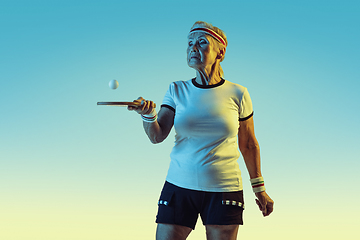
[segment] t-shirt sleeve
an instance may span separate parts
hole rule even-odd
[[[253,108],[251,99],[249,94],[247,90],[248,89],[245,89],[240,105],[239,119],[240,121],[244,121],[248,119],[253,116]]]
[[[166,107],[170,109],[175,112],[176,106],[174,99],[174,83],[171,83],[163,99],[161,107]]]

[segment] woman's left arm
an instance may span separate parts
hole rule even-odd
[[[253,117],[251,117],[244,121],[240,121],[240,125],[238,133],[238,138],[239,148],[242,154],[248,171],[251,179],[262,177],[261,171],[260,154],[260,150],[258,142],[255,136],[254,129],[254,124]],[[269,197],[265,191],[255,193],[256,197],[257,197],[256,202],[262,212],[264,216],[268,216],[273,210],[274,201]]]

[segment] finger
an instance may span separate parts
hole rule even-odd
[[[267,215],[267,210],[266,205],[268,204],[264,203],[263,203],[257,199],[256,198],[256,202],[259,207],[259,210],[262,212],[263,216],[267,216],[268,214]]]
[[[144,111],[146,107],[146,100],[142,99],[141,98],[140,104],[141,102],[141,106],[138,107],[139,111],[139,113],[143,114]]]
[[[257,199],[256,200],[256,201],[261,211],[263,211],[266,204],[265,202],[265,204],[261,201]]]
[[[145,100],[141,97],[138,97],[137,99],[132,102],[136,102],[141,103],[143,101],[141,100]]]
[[[153,110],[150,107],[150,102],[152,101],[144,100],[143,99],[141,107],[141,111],[138,113],[145,115],[143,114],[148,114]]]
[[[270,201],[267,201],[266,208],[264,214],[264,216],[269,216],[273,211],[273,207],[274,203],[270,198]]]
[[[148,101],[147,104],[147,110],[145,114],[149,114],[153,111],[154,105],[153,101]]]
[[[268,215],[267,207],[266,204],[263,208],[262,212],[264,217]]]
[[[256,204],[258,205],[260,211],[262,211],[262,205],[258,199],[254,199],[256,200]]]
[[[134,111],[138,113],[139,113],[139,108],[134,106],[128,106],[127,110],[128,109],[130,111]]]
[[[142,107],[143,105],[142,110],[142,114],[146,114],[148,110],[149,105],[149,101],[143,100],[142,103]]]
[[[273,211],[273,202],[269,202],[267,205],[267,216],[271,214]]]
[[[266,217],[270,215],[270,213],[268,209],[267,208],[265,212],[263,212],[264,217]]]

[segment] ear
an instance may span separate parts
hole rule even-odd
[[[217,56],[217,59],[222,59],[224,57],[226,49],[225,51],[225,48],[221,48],[223,49],[219,49],[219,52]]]

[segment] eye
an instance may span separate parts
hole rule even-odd
[[[203,39],[202,39],[198,42],[201,44],[207,44],[207,41]]]
[[[193,44],[192,40],[191,42],[190,40],[188,43],[188,46],[192,46]]]

